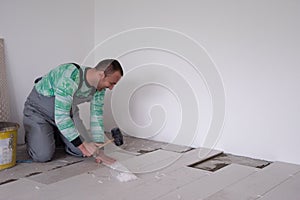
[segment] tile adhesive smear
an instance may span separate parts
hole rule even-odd
[[[110,172],[112,176],[118,180],[118,181],[122,182],[126,182],[134,180],[138,179],[137,178],[137,176],[132,173],[123,165],[120,162],[116,161],[111,165],[104,164],[108,167],[111,168]]]
[[[114,176],[118,181],[122,182],[126,182],[134,180],[138,179],[137,178],[137,176],[136,176],[132,173],[123,165],[120,162],[116,161],[113,164],[109,165],[104,163],[104,165],[110,168],[111,168],[110,172],[113,178]],[[111,130],[111,131],[113,139],[109,140],[103,144],[99,148],[99,150],[108,144],[109,144],[112,142],[114,142],[117,146],[121,146],[123,143],[123,137],[119,128],[115,128]],[[96,158],[97,158],[97,153],[93,156]]]

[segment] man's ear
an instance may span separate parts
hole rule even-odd
[[[99,71],[100,79],[104,79],[105,78],[105,74],[104,71]]]

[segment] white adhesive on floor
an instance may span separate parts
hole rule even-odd
[[[117,179],[118,181],[122,182],[126,182],[134,180],[138,179],[137,178],[137,176],[132,173],[123,165],[119,162],[117,160],[114,164],[110,165],[105,165],[111,168],[110,173],[111,171],[111,175]]]
[[[126,182],[134,180],[138,179],[137,178],[137,176],[133,175],[135,174],[129,173],[120,172],[116,177],[120,182]]]

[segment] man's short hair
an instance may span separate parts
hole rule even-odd
[[[119,71],[122,77],[123,75],[123,70],[121,65],[118,60],[112,59],[106,59],[101,61],[95,66],[96,70],[100,71],[104,71],[104,73],[106,76],[112,74],[116,71]]]

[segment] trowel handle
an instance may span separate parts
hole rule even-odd
[[[96,152],[94,152],[93,156],[95,159],[98,155],[100,148],[101,148],[107,145],[108,144],[109,144],[114,141],[114,139],[110,139],[112,140],[109,140],[102,144],[98,146],[98,150],[97,148]]]
[[[114,139],[110,139],[112,140],[109,140],[102,144],[98,146],[98,150],[99,149],[107,145],[108,144],[109,144],[114,141]]]

